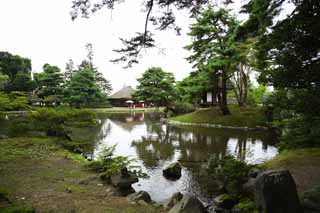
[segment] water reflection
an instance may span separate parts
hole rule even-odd
[[[159,122],[160,114],[131,113],[131,114],[122,113],[120,114],[111,114],[103,118],[100,127],[90,131],[91,136],[86,136],[94,138],[95,146],[92,152],[92,158],[97,158],[101,150],[106,146],[117,144],[116,154],[128,156],[137,159],[137,164],[141,165],[151,178],[147,179],[142,179],[133,187],[137,190],[144,190],[150,193],[152,199],[158,202],[170,197],[173,193],[178,191],[187,192],[195,194],[205,201],[214,193],[213,188],[204,173],[204,169],[206,162],[210,155],[215,154],[222,157],[228,154],[235,155],[238,159],[252,163],[258,163],[271,158],[277,154],[277,148],[273,145],[275,142],[275,138],[270,132],[249,132],[196,127],[180,127],[168,125],[164,125]],[[176,160],[180,161],[184,167],[181,178],[177,181],[170,181],[165,179],[162,175],[162,168],[171,162]]]

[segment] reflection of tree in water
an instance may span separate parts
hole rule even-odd
[[[147,123],[158,119],[159,121],[160,117],[160,114],[158,113],[153,113],[135,112],[133,111],[129,113],[117,113],[109,114],[108,117],[113,122],[119,126],[123,129],[129,131],[127,132],[131,132],[134,129],[136,125],[144,124],[145,122]]]
[[[90,127],[83,127],[79,128],[71,127],[67,129],[72,133],[72,139],[75,141],[82,141],[87,143],[88,144],[85,148],[85,153],[92,153],[95,148],[96,142],[100,141],[108,135],[111,131],[111,125],[108,123],[106,118],[102,117],[97,125]]]
[[[146,120],[146,126],[149,136],[142,136],[140,141],[133,141],[132,144],[136,149],[137,154],[141,160],[143,160],[145,167],[154,167],[158,165],[158,160],[164,160],[171,161],[174,156],[175,152],[175,148],[173,144],[173,139],[170,133],[170,127]]]
[[[135,147],[137,155],[139,156],[139,159],[141,159],[146,167],[157,167],[158,165],[158,160],[165,160],[169,161],[173,158],[175,151],[174,146],[170,143],[165,142],[152,137],[148,138],[142,137],[143,138],[139,141],[133,141],[131,146]]]
[[[179,149],[181,154],[180,158],[182,162],[198,162],[205,161],[209,158],[211,154],[215,154],[221,156],[225,156],[227,148],[229,137],[225,136],[215,135],[206,135],[196,132],[187,132],[181,129],[175,129],[174,131],[177,136],[178,134],[179,142]]]

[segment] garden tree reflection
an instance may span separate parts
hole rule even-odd
[[[173,144],[168,141],[159,140],[152,137],[148,138],[146,137],[142,137],[140,141],[133,141],[131,146],[132,146],[136,149],[137,154],[147,168],[157,167],[159,163],[158,161],[161,160],[171,161],[173,159],[175,150]]]
[[[147,167],[155,167],[159,165],[159,160],[169,160],[173,158],[177,152],[181,163],[185,166],[188,167],[195,163],[205,163],[213,153],[214,153],[221,158],[230,154],[235,156],[240,160],[244,161],[248,157],[250,157],[251,153],[249,153],[250,147],[256,143],[256,141],[263,141],[262,149],[266,151],[268,149],[268,145],[267,141],[272,141],[273,136],[268,133],[264,134],[256,132],[247,132],[232,130],[227,132],[220,129],[215,130],[203,128],[188,127],[184,128],[164,125],[152,122],[146,120],[145,124],[147,129],[148,135],[143,137],[139,140],[134,140],[131,145],[135,148],[139,159],[141,159]],[[235,143],[233,146],[227,146],[231,143]],[[230,147],[234,148],[229,151]]]

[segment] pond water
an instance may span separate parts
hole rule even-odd
[[[115,154],[118,155],[128,156],[137,160],[136,164],[141,166],[144,172],[148,174],[149,178],[145,179],[140,179],[133,187],[136,191],[143,190],[148,192],[154,201],[159,202],[163,201],[171,196],[174,192],[190,193],[196,196],[205,203],[214,195],[214,191],[204,173],[206,162],[211,155],[215,154],[220,156],[231,155],[250,163],[260,163],[273,157],[279,152],[275,146],[276,138],[271,132],[256,132],[196,127],[176,126],[167,125],[160,123],[160,114],[136,113],[127,114],[125,113],[111,114],[106,117],[102,118],[99,128],[89,129],[85,131],[81,130],[78,135],[83,139],[94,140],[94,146],[91,150],[87,150],[86,155],[91,155],[92,158],[97,158],[104,147],[117,144]],[[163,167],[178,160],[183,164],[182,176],[179,180],[175,181],[168,180],[162,176],[162,171]]]

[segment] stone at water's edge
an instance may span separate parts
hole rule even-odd
[[[181,164],[178,162],[174,162],[176,163],[172,163],[163,169],[163,174],[166,178],[171,179],[179,179],[181,176]]]
[[[163,206],[165,207],[163,208],[169,209],[171,208],[179,202],[183,197],[183,195],[179,192],[175,193],[174,193],[171,198],[170,198],[164,202]]]
[[[134,183],[138,182],[138,179],[136,175],[130,172],[125,168],[124,168],[120,170],[118,174],[112,175],[109,179],[111,180],[109,180],[112,185],[117,188],[119,193],[123,195],[126,195],[131,193],[134,192],[134,191],[131,185]]]
[[[171,209],[170,209],[169,213],[205,213],[206,211],[202,203],[196,198],[192,196],[187,195],[183,195],[183,198]]]
[[[223,194],[221,195],[220,195],[214,199],[214,203],[217,208],[223,210],[229,210],[233,208],[237,202],[228,195],[227,194]]]
[[[303,212],[301,208],[297,192],[296,185],[289,171],[287,170],[272,170],[261,173],[257,178],[255,191],[256,203],[259,212],[270,213],[301,213]]]
[[[147,192],[143,191],[141,191],[131,194],[127,197],[128,199],[128,200],[137,202],[140,201],[145,201],[147,203],[151,203],[152,201],[150,196]]]

